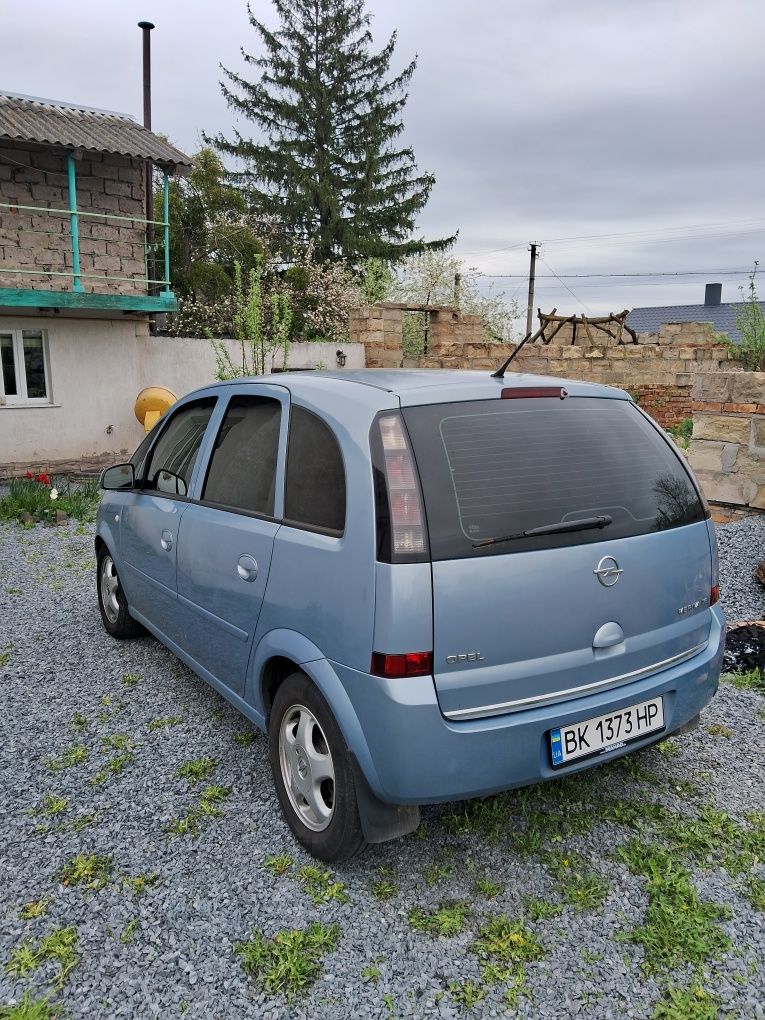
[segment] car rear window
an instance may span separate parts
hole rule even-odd
[[[642,535],[703,520],[707,515],[691,478],[672,446],[632,403],[625,400],[569,397],[565,399],[536,398],[439,404],[408,408],[403,411],[421,477],[433,560],[551,548]],[[475,544],[493,538],[519,534],[532,528],[606,515],[613,519],[606,528],[519,538],[478,548]]]

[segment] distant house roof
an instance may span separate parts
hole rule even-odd
[[[732,341],[738,342],[741,337],[736,325],[736,319],[743,307],[743,302],[720,302],[721,284],[707,284],[704,304],[634,308],[630,312],[626,321],[637,332],[657,333],[663,324],[686,322],[711,323],[715,331],[727,334]],[[765,314],[765,301],[760,301],[760,306]]]
[[[99,152],[152,160],[160,166],[167,168],[177,168],[182,172],[191,166],[190,158],[165,140],[145,128],[129,115],[46,99],[26,96],[0,91],[0,139],[85,149]]]

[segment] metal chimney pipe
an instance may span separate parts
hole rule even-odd
[[[722,283],[707,283],[705,289],[705,306],[716,306],[721,304]]]
[[[145,164],[145,215],[148,222],[146,226],[147,261],[147,275],[151,281],[156,280],[154,241],[154,206],[152,162],[148,159]],[[155,27],[153,23],[146,21],[140,21],[137,26],[142,29],[143,53],[143,125],[146,129],[151,130],[151,40],[150,33]],[[156,285],[152,282],[148,282],[148,294],[154,293]]]

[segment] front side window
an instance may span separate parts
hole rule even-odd
[[[343,459],[338,442],[328,425],[313,413],[294,404],[291,409],[286,476],[285,517],[290,522],[339,534],[344,531],[346,510],[346,483]]]
[[[276,473],[281,419],[281,403],[272,397],[238,396],[231,400],[217,438],[202,496],[203,501],[228,509],[266,516],[273,516]]]
[[[22,329],[23,330],[0,331],[0,392],[8,404],[49,403],[50,399],[46,336],[42,330]]]
[[[161,433],[150,455],[143,482],[144,488],[172,495],[186,496],[200,446],[215,404],[215,400],[206,400],[182,408],[174,414]]]

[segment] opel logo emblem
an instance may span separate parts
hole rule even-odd
[[[616,584],[623,570],[612,556],[606,556],[601,559],[593,572],[596,576],[598,580],[603,586],[610,587]]]

